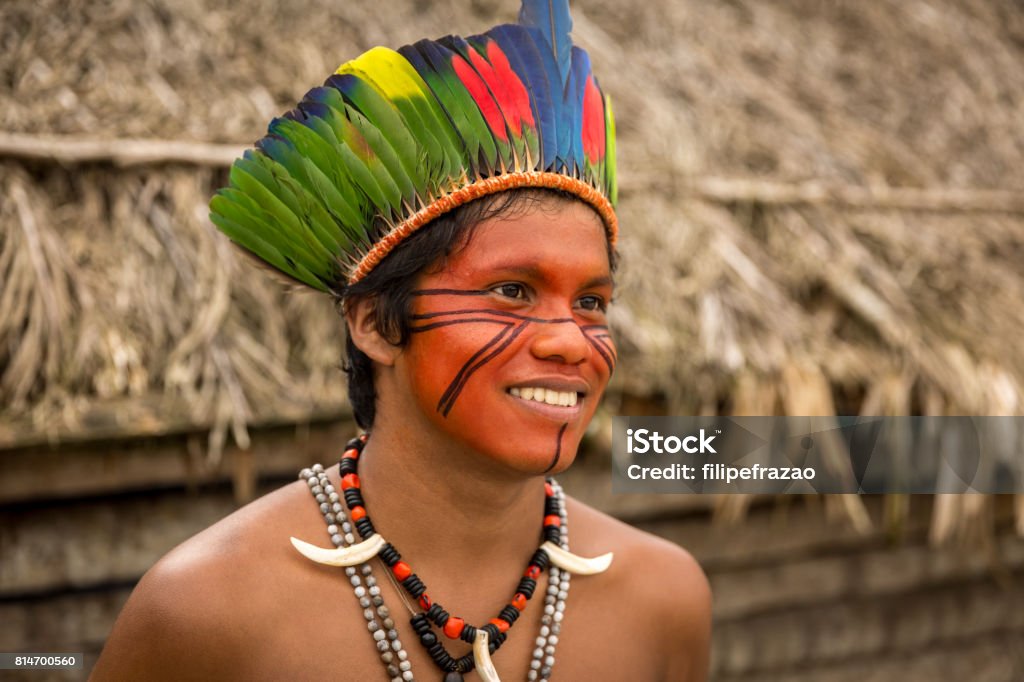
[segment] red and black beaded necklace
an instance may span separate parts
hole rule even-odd
[[[472,652],[457,658],[450,654],[433,630],[432,624],[437,626],[449,640],[459,639],[473,645],[478,629],[486,630],[488,636],[490,653],[494,653],[506,640],[508,631],[516,621],[535,591],[539,574],[549,566],[549,557],[545,549],[538,549],[531,557],[510,602],[505,605],[496,617],[480,628],[465,623],[464,619],[452,615],[428,595],[426,586],[391,543],[385,543],[378,555],[399,584],[418,604],[423,611],[412,616],[410,622],[421,644],[441,671],[449,673],[445,680],[462,680],[461,675],[474,670],[476,663]],[[365,540],[377,533],[367,512],[357,471],[359,458],[367,439],[365,434],[348,442],[339,464],[342,493],[357,532]],[[561,538],[560,504],[549,479],[545,483],[545,501],[543,521],[543,538],[557,545]]]

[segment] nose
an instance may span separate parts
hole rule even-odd
[[[530,348],[532,354],[538,359],[549,360],[574,365],[582,363],[587,357],[591,349],[582,329],[573,322],[560,322],[539,325],[532,338]]]

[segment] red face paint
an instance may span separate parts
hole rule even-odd
[[[413,301],[413,333],[395,368],[430,427],[455,447],[467,448],[525,474],[556,473],[569,467],[614,368],[615,350],[607,329],[606,308],[613,292],[605,231],[595,213],[579,202],[547,202],[537,209],[512,217],[485,221],[474,227],[468,245],[448,259],[442,271],[421,275]]]

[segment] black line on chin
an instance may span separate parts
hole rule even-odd
[[[553,469],[559,461],[561,448],[561,439],[569,423],[564,423],[560,428],[556,440],[556,448],[554,456],[549,466],[545,469],[543,473],[547,473]]]

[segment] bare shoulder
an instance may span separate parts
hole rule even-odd
[[[116,623],[91,678],[95,680],[120,679],[224,679],[235,676],[253,656],[253,643],[275,633],[261,632],[273,623],[280,626],[280,603],[293,603],[303,584],[316,579],[316,567],[298,561],[287,540],[290,535],[324,532],[323,524],[304,484],[296,483],[284,487],[244,507],[173,549],[146,573],[135,588]]]
[[[664,662],[661,679],[697,681],[706,679],[709,661],[711,626],[711,590],[704,572],[694,557],[682,547],[633,527],[574,500],[569,500],[573,552],[591,556],[609,551],[615,554],[605,587],[618,596],[615,601],[630,605],[630,612],[642,614],[632,626],[635,631],[645,634],[637,640],[649,642],[650,651],[640,652]]]

